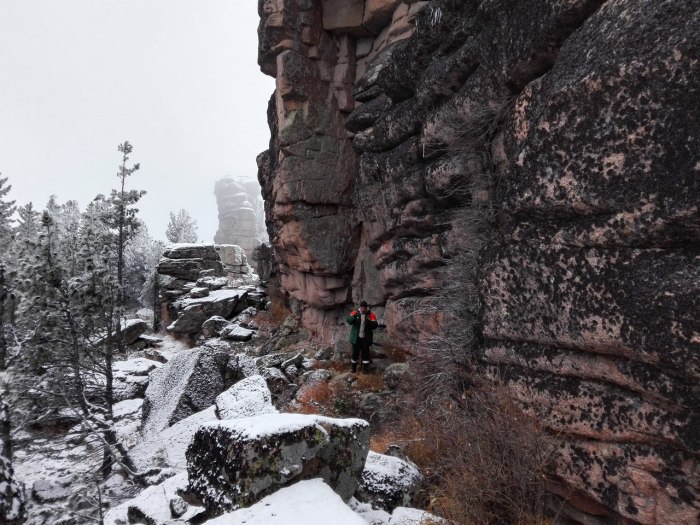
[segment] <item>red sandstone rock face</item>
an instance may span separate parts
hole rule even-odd
[[[586,523],[588,514],[642,524],[697,523],[700,514],[699,417],[700,335],[700,222],[697,199],[700,194],[700,63],[698,35],[700,8],[684,0],[436,0],[431,2],[278,0],[261,2],[261,69],[277,77],[277,89],[269,114],[272,133],[271,149],[258,158],[273,245],[278,257],[283,289],[302,307],[305,326],[330,339],[352,298],[385,307],[383,318],[392,337],[409,345],[424,343],[454,322],[445,310],[451,258],[464,247],[474,249],[474,308],[483,307],[476,329],[483,343],[479,349],[486,373],[501,376],[521,405],[553,432],[566,437],[552,491],[570,499],[566,512],[571,519]],[[455,212],[467,207],[466,221],[454,222]],[[484,246],[483,228],[491,229]]]

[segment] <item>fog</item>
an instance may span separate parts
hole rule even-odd
[[[226,176],[256,179],[256,155],[268,147],[269,133],[266,122],[266,106],[275,82],[260,73],[257,64],[257,1],[219,0],[0,0],[0,172],[14,186],[9,196],[20,205],[30,201],[42,209],[51,194],[56,194],[61,202],[74,198],[83,206],[98,193],[107,193],[117,185],[118,144],[128,139],[134,147],[133,160],[142,166],[130,181],[130,187],[148,191],[140,204],[141,216],[154,237],[163,239],[169,212],[184,208],[198,221],[200,239],[211,241],[217,227],[217,211],[213,190],[215,181]]]

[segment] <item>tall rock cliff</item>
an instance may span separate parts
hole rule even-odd
[[[255,180],[243,181],[228,177],[216,182],[214,192],[216,197],[218,209],[219,225],[214,241],[218,244],[234,244],[242,247],[249,258],[254,248],[262,242],[267,242],[267,234],[265,230],[264,211],[259,186]]]
[[[257,158],[269,231],[278,262],[282,288],[302,309],[305,326],[322,337],[331,337],[348,302],[363,298],[382,309],[391,336],[407,343],[421,343],[448,329],[446,289],[452,284],[458,255],[467,284],[464,294],[484,371],[505,381],[522,406],[565,441],[552,491],[569,499],[569,514],[587,523],[698,523],[700,504],[700,389],[700,220],[698,209],[700,190],[700,5],[694,0],[445,0],[406,2],[386,0],[260,0],[259,59],[262,70],[278,80],[268,113],[272,136],[270,149]]]

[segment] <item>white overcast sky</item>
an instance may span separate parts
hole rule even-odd
[[[200,239],[211,242],[217,226],[217,209],[213,189],[215,180],[228,176],[256,179],[256,155],[268,147],[269,133],[266,121],[267,102],[274,88],[274,80],[261,74],[257,65],[257,2],[253,0],[0,0],[0,171],[12,185],[11,197],[20,205],[30,201],[42,209],[51,194],[56,194],[61,202],[75,198],[83,206],[98,193],[106,194],[117,185],[118,144],[128,139],[135,148],[131,159],[141,163],[141,170],[131,178],[131,188],[148,190],[139,207],[152,236],[163,239],[169,212],[185,207],[198,222]]]

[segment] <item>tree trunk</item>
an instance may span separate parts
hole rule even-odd
[[[0,266],[0,371],[4,371],[6,369],[6,365],[7,343],[5,337],[5,305],[7,296],[4,267]]]

